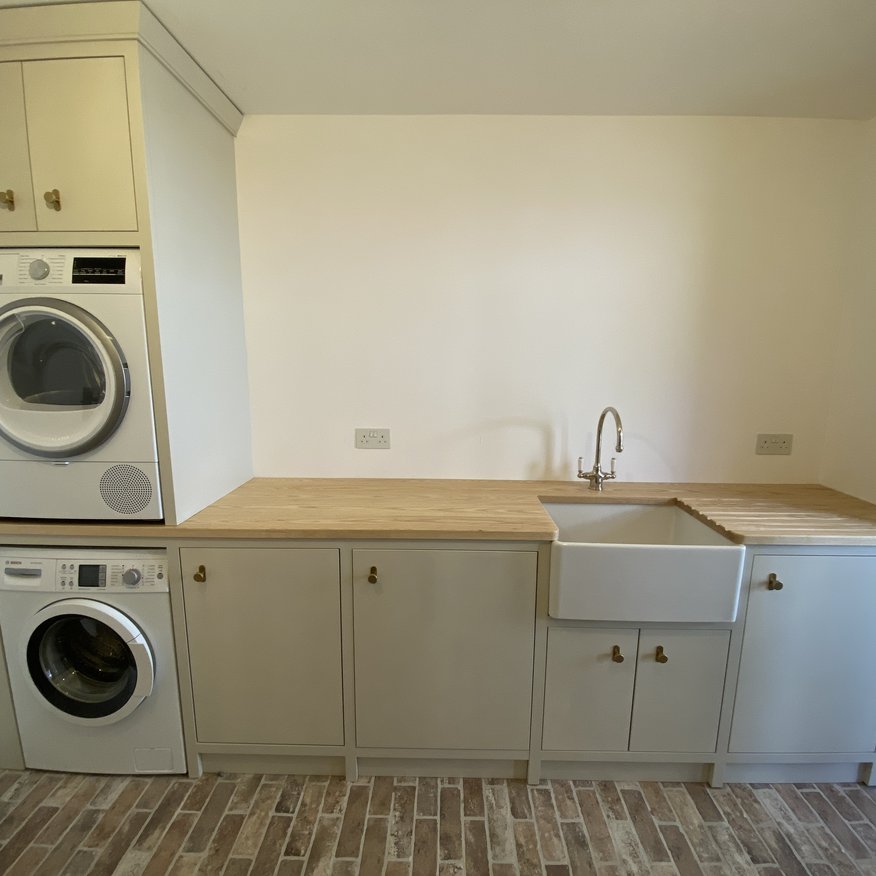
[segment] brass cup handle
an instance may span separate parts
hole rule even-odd
[[[376,565],[370,568],[370,572],[367,579],[369,583],[374,584],[378,582],[377,569]]]
[[[193,575],[193,579],[195,582],[202,583],[206,582],[207,578],[206,567],[203,565],[199,565],[197,571]]]
[[[767,589],[773,591],[782,590],[784,586],[783,582],[778,579],[776,573],[770,573],[768,576]]]
[[[61,211],[61,200],[58,188],[44,193],[44,197],[47,207],[56,211]]]
[[[621,652],[621,649],[619,645],[614,645],[612,648],[611,658],[613,662],[618,663],[624,662],[624,657]]]
[[[4,191],[0,191],[0,204],[5,205],[10,212],[15,211],[15,203],[14,190],[8,189]]]
[[[667,663],[669,659],[665,653],[663,645],[657,645],[655,652],[655,661],[661,664]]]

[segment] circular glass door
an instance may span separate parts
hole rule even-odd
[[[72,304],[52,299],[25,299],[0,308],[0,435],[20,449],[39,457],[53,458],[75,456],[97,448],[116,430],[124,417],[130,394],[130,379],[122,351],[105,326],[85,310]]]
[[[26,660],[29,676],[39,694],[53,707],[72,719],[87,723],[110,723],[121,719],[134,710],[151,690],[154,678],[154,665],[151,653],[142,634],[127,617],[111,607],[85,600],[66,600],[48,607],[37,614],[26,639]]]

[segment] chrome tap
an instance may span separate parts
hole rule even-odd
[[[590,483],[589,489],[603,491],[603,481],[616,478],[615,464],[615,457],[611,457],[610,472],[606,473],[601,466],[601,455],[602,433],[606,415],[610,412],[615,420],[616,434],[617,432],[616,451],[619,453],[623,451],[623,427],[619,413],[614,407],[610,406],[604,409],[599,418],[596,432],[597,436],[595,458],[593,469],[588,472],[583,472],[583,457],[578,457],[578,478],[588,479]]]

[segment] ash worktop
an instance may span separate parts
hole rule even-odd
[[[0,522],[0,537],[92,538],[96,537],[162,540],[183,538],[352,539],[360,538],[549,541],[556,537],[556,527],[538,500],[599,502],[676,503],[734,541],[749,544],[876,546],[876,506],[818,485],[639,483],[617,482],[608,484],[602,494],[591,491],[582,482],[382,479],[259,479],[250,481],[177,527],[136,523],[78,523],[8,520]]]

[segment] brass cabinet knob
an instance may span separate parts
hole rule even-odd
[[[15,211],[15,203],[14,190],[8,189],[4,191],[0,191],[0,205],[5,205],[10,212]]]
[[[767,586],[768,590],[779,590],[783,589],[784,585],[777,577],[776,573],[770,573],[768,576],[768,581]]]
[[[61,211],[61,201],[60,194],[58,189],[54,189],[44,193],[44,197],[47,207],[56,211]]]
[[[369,583],[373,584],[377,583],[378,579],[377,574],[377,567],[373,565],[370,569],[370,573],[367,579]]]
[[[612,648],[611,658],[613,662],[620,663],[624,662],[624,657],[621,652],[621,649],[619,645],[614,645]]]
[[[663,645],[657,645],[655,653],[655,661],[659,663],[664,664],[668,662],[669,658],[665,653]]]
[[[204,583],[207,579],[206,567],[203,565],[199,565],[197,572],[195,572],[193,576],[193,580],[199,583]]]

